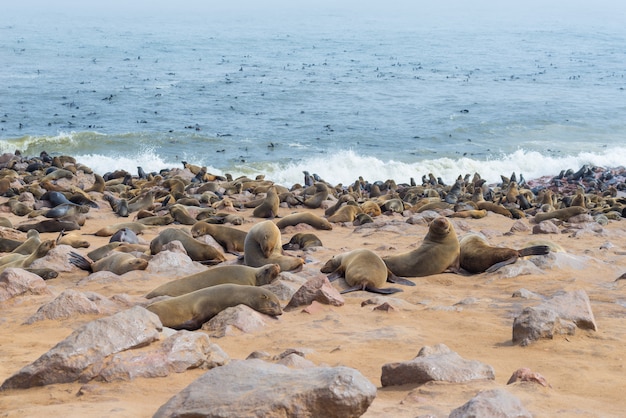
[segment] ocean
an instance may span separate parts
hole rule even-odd
[[[487,24],[468,19],[416,19],[382,14],[356,15],[347,10],[319,10],[305,14],[292,9],[276,14],[213,13],[207,8],[201,13],[100,14],[80,18],[68,11],[4,14],[0,21],[0,153],[19,149],[25,155],[54,154],[72,155],[101,174],[121,167],[135,174],[139,165],[146,171],[182,166],[182,161],[205,166],[211,174],[261,175],[287,186],[302,182],[304,169],[333,184],[350,184],[360,175],[370,181],[391,179],[403,183],[431,172],[451,184],[458,175],[477,172],[492,184],[516,171],[528,180],[591,164],[610,168],[626,165],[626,25],[606,25],[594,20],[492,20]]]

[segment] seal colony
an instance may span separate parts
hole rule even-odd
[[[323,307],[333,312],[315,317],[296,311],[283,313],[262,333],[231,344],[253,349],[254,338],[274,338],[272,349],[281,345],[278,332],[286,324],[315,322],[331,345],[349,330],[340,320],[347,311],[361,309],[362,337],[379,334],[364,328],[374,324],[382,329],[415,314],[404,310],[400,315],[372,314],[365,301],[373,297],[370,292],[394,293],[393,298],[383,297],[395,308],[394,299],[408,301],[432,315],[438,315],[430,307],[418,306],[417,301],[450,297],[457,288],[471,283],[477,292],[491,283],[494,268],[527,257],[545,257],[559,247],[538,242],[529,232],[507,232],[518,222],[530,228],[546,223],[564,228],[578,220],[613,223],[624,216],[624,172],[592,168],[579,178],[574,171],[557,178],[526,181],[511,175],[498,184],[487,185],[478,174],[463,176],[450,186],[426,177],[421,181],[368,181],[362,178],[349,185],[330,185],[318,177],[313,184],[276,185],[264,177],[215,176],[201,169],[195,174],[185,167],[153,172],[91,174],[79,168],[79,164],[68,158],[58,164],[73,175],[43,179],[47,170],[59,169],[44,158],[13,155],[11,164],[0,171],[9,184],[0,202],[5,213],[2,222],[4,255],[21,247],[29,255],[42,241],[56,241],[56,247],[48,251],[66,256],[72,270],[44,271],[55,292],[94,275],[91,286],[103,279],[100,291],[110,294],[129,293],[129,300],[156,313],[165,326],[202,332],[203,323],[231,304],[246,304],[261,313],[277,316],[289,299],[275,291],[290,279],[305,280],[331,274],[331,286],[347,294],[345,307]],[[71,232],[33,228],[23,232],[17,228],[47,220],[44,209],[67,204],[42,198],[51,189],[82,209],[73,214],[84,216],[82,225]],[[174,266],[158,275],[148,270],[158,256],[184,250],[202,272],[185,271]],[[353,348],[343,339],[342,348],[323,361],[350,361],[347,352]],[[310,343],[301,334],[315,332],[314,328],[289,329],[304,347]],[[415,287],[392,286],[397,276],[410,278]],[[249,300],[256,294],[264,294],[271,308]],[[486,228],[488,243],[468,238]],[[254,209],[271,200],[271,209],[254,217]],[[451,313],[459,323],[467,319],[461,308]],[[342,328],[335,333],[325,322],[327,317]],[[42,165],[37,171],[24,170],[33,160]],[[500,227],[495,232],[485,227],[494,218]],[[406,344],[393,337],[383,344]],[[421,327],[428,318],[416,316],[415,320]],[[559,243],[567,251],[564,233]],[[109,201],[125,208],[117,211]],[[49,321],[45,327],[54,327],[55,321]],[[435,338],[425,333],[418,338]],[[314,347],[321,352],[330,347]],[[280,202],[275,211],[275,196]],[[542,247],[531,251],[527,247]]]

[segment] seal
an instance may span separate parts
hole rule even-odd
[[[383,261],[393,273],[399,276],[414,277],[421,277],[441,273],[450,267],[454,270],[458,270],[460,249],[459,242],[454,228],[451,222],[446,218],[441,216],[434,219],[429,226],[429,230],[420,246],[413,250],[400,254],[383,257]]]
[[[109,242],[118,242],[134,244],[138,244],[139,240],[137,236],[131,229],[127,228],[122,228],[112,235]]]
[[[298,199],[302,204],[308,208],[315,209],[320,208],[323,202],[328,198],[329,192],[327,185],[324,183],[318,182],[314,184],[315,192],[312,196],[303,200]]]
[[[487,214],[487,210],[483,209],[479,210],[480,209],[470,209],[468,210],[462,210],[451,213],[453,214],[448,215],[448,217],[455,218],[468,218],[479,219],[485,217]]]
[[[120,275],[135,270],[145,270],[148,265],[148,261],[144,259],[136,257],[129,253],[117,252],[113,252],[95,262],[89,260],[77,253],[72,251],[69,259],[70,263],[82,269],[93,273],[101,271],[109,271],[115,274]]]
[[[484,238],[477,234],[471,233],[465,235],[460,241],[460,267],[471,273],[493,272],[505,265],[514,263],[521,257],[533,255],[544,255],[550,253],[550,247],[546,245],[537,245],[531,246],[518,250],[510,248],[493,246]]]
[[[118,230],[126,228],[130,230],[136,234],[141,234],[143,231],[151,229],[151,226],[138,222],[124,222],[122,223],[113,224],[102,228],[95,232],[94,235],[104,237],[109,237],[115,234]]]
[[[80,229],[80,225],[76,221],[72,221],[57,219],[46,219],[36,223],[19,225],[17,228],[18,230],[23,232],[27,232],[32,229],[34,229],[41,233],[52,232],[71,231]]]
[[[382,210],[380,205],[376,202],[372,200],[368,200],[359,205],[364,213],[372,217],[380,216],[382,214]]]
[[[505,207],[503,205],[487,201],[476,202],[478,209],[482,210],[486,210],[509,218],[513,218],[512,212]]]
[[[90,242],[81,238],[78,234],[65,234],[62,230],[56,240],[56,245],[68,245],[74,248],[87,248],[90,246]]]
[[[534,222],[539,223],[546,220],[551,219],[557,219],[561,220],[566,221],[570,218],[577,215],[586,213],[589,211],[585,208],[580,206],[572,206],[566,208],[551,210],[553,211],[542,213],[537,213],[534,217]]]
[[[243,304],[263,314],[277,316],[282,314],[280,302],[274,294],[264,288],[231,284],[221,284],[164,300],[154,302],[148,305],[146,309],[158,315],[164,326],[178,330],[197,330],[206,322],[226,308]]]
[[[296,233],[291,237],[290,241],[282,246],[283,250],[307,250],[314,247],[319,247],[323,246],[321,241],[315,234],[309,233]]]
[[[244,264],[253,267],[259,267],[266,264],[275,263],[279,264],[282,271],[296,271],[301,269],[305,261],[298,257],[284,255],[282,247],[280,229],[270,220],[256,223],[249,231],[246,236],[244,243]]]
[[[329,273],[328,280],[333,281],[343,276],[350,287],[339,293],[345,293],[362,290],[383,294],[390,294],[403,291],[401,289],[395,288],[381,288],[387,281],[396,282],[397,277],[387,268],[381,257],[372,251],[367,249],[357,249],[342,254],[336,255],[325,263],[320,270],[323,273]]]
[[[253,210],[253,216],[260,218],[273,218],[277,216],[280,203],[280,200],[275,186],[270,186],[267,191],[266,196],[262,203]]]
[[[353,222],[358,214],[362,212],[362,208],[355,203],[353,204],[348,203],[344,206],[340,207],[336,212],[327,218],[329,222],[335,223],[346,222]]]
[[[193,217],[192,217],[184,205],[180,204],[173,204],[169,209],[170,213],[174,220],[181,224],[186,225],[193,225],[198,221]]]
[[[204,264],[214,264],[226,261],[225,257],[219,250],[212,246],[201,242],[192,237],[190,233],[181,229],[173,228],[167,228],[160,232],[158,236],[153,239],[150,243],[151,254],[154,255],[160,252],[164,245],[172,241],[177,240],[181,242],[186,251],[188,256],[194,261],[200,262]]]
[[[17,253],[13,253],[0,258],[0,269],[3,270],[7,268],[24,268],[28,267],[37,259],[46,256],[49,251],[54,248],[56,244],[54,240],[46,240],[41,242],[35,250],[31,254],[27,255]]]
[[[260,286],[268,284],[275,280],[280,272],[280,268],[278,264],[269,264],[256,268],[243,265],[230,265],[216,266],[207,270],[171,281],[160,286],[148,293],[145,297],[149,299],[160,296],[178,296],[204,288],[228,283],[233,284],[253,286]]]
[[[302,223],[307,224],[317,229],[324,230],[332,230],[332,224],[328,220],[317,215],[311,212],[305,211],[290,214],[285,216],[277,221],[276,224],[279,229],[283,229],[289,226],[295,226]]]
[[[230,253],[237,254],[244,250],[244,243],[247,232],[234,228],[223,225],[213,224],[203,221],[198,221],[192,226],[191,233],[194,238],[205,235],[209,235]]]

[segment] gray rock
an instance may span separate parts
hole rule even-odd
[[[22,295],[49,295],[51,293],[43,279],[37,275],[20,268],[6,268],[0,275],[0,302]]]
[[[58,245],[47,253],[44,257],[36,259],[31,265],[30,268],[50,268],[58,272],[69,272],[77,270],[78,268],[69,262],[69,254],[71,251],[75,251],[70,245]]]
[[[300,355],[295,353],[292,353],[280,359],[277,363],[291,368],[301,369],[317,367],[312,361],[306,359]]]
[[[99,314],[101,312],[98,306],[84,294],[72,289],[67,289],[50,302],[41,306],[36,313],[26,320],[24,324],[31,324],[35,322],[47,319],[65,319],[76,315],[93,314]]]
[[[130,380],[139,377],[151,378],[167,376],[172,373],[180,373],[186,370],[200,367],[209,368],[220,366],[228,362],[228,358],[218,346],[210,343],[207,334],[181,330],[168,337],[159,345],[151,344],[148,349],[138,350],[129,350],[114,354],[95,364],[83,373],[81,377],[82,381],[97,380],[111,381]]]
[[[495,372],[491,366],[475,360],[466,360],[460,357],[457,353],[452,351],[445,344],[439,344],[435,346],[424,346],[413,360],[402,362],[390,363],[383,365],[381,379],[382,387],[409,384],[423,384],[430,381],[444,381],[456,383],[485,379],[495,379]]]
[[[480,392],[473,398],[465,404],[460,407],[455,409],[450,413],[449,418],[470,418],[479,417],[502,418],[531,418],[532,414],[526,410],[519,399],[503,389],[494,389]]]
[[[272,292],[282,301],[287,301],[291,299],[296,292],[306,281],[306,279],[295,274],[287,272],[281,272],[278,277],[278,279],[269,284],[262,286],[264,288]]]
[[[538,275],[545,274],[545,272],[534,264],[532,261],[525,259],[518,259],[515,263],[503,266],[494,273],[500,278],[506,279],[526,275],[536,274]]]
[[[319,275],[310,279],[298,289],[285,308],[285,311],[296,309],[298,307],[311,304],[314,301],[324,304],[335,306],[342,306],[345,302],[344,298],[341,295],[332,285],[329,281],[327,277],[323,275]]]
[[[109,317],[97,319],[86,324],[78,329],[34,362],[26,366],[5,381],[0,389],[26,388],[34,386],[40,386],[57,383],[65,383],[78,380],[86,368],[110,355],[135,347],[144,346],[157,339],[162,326],[157,315],[137,306]]]
[[[260,313],[245,305],[241,304],[234,307],[230,307],[225,309],[212,318],[202,326],[202,330],[210,331],[210,336],[220,338],[229,335],[235,335],[235,329],[245,333],[253,333],[265,327],[268,321],[279,321],[273,317]]]
[[[513,224],[510,230],[511,233],[520,232],[526,232],[530,231],[530,227],[526,221],[518,220],[516,220]]]
[[[205,271],[208,268],[197,262],[195,262],[185,253],[162,250],[151,258],[145,271],[152,274],[167,274],[171,275],[172,271],[179,272],[184,272],[185,275],[193,274],[201,271]]]
[[[291,369],[282,365],[272,364],[257,359],[232,362],[227,365],[210,370],[173,397],[156,412],[154,417],[208,416],[213,417],[262,417],[269,416],[292,417],[358,417],[364,414],[376,396],[376,387],[356,370],[345,367],[319,367],[304,369]]]
[[[539,300],[543,299],[543,296],[528,290],[524,288],[522,288],[518,290],[514,292],[513,291],[512,297],[516,298],[531,299],[535,299]]]
[[[533,226],[532,231],[533,234],[560,234],[560,231],[557,225],[553,222],[549,220],[545,220],[547,221],[540,222],[539,224]]]
[[[596,331],[597,327],[587,294],[584,290],[568,292],[562,292],[558,293],[538,306],[525,308],[519,316],[515,318],[513,325],[513,333],[512,342],[527,346],[531,342],[542,338],[551,339],[556,335],[564,334],[573,336],[577,328],[586,329]]]

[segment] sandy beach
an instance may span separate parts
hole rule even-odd
[[[626,333],[626,280],[615,280],[626,271],[626,230],[623,220],[613,220],[599,228],[574,231],[559,223],[559,234],[533,235],[532,215],[518,221],[490,212],[482,219],[451,219],[460,238],[470,232],[481,232],[494,244],[518,249],[537,238],[558,244],[569,258],[537,273],[507,277],[501,272],[473,274],[444,273],[411,279],[417,286],[399,286],[403,291],[386,297],[362,291],[345,294],[345,305],[338,307],[324,305],[310,313],[298,309],[284,313],[260,331],[210,338],[234,360],[244,359],[255,350],[277,355],[289,349],[305,351],[305,358],[318,365],[347,366],[358,370],[379,389],[364,417],[402,417],[429,416],[444,417],[484,389],[504,388],[520,400],[527,410],[537,417],[620,417],[626,409],[623,391]],[[43,320],[28,325],[24,323],[37,309],[67,289],[97,293],[106,297],[125,294],[134,302],[159,285],[186,275],[182,270],[156,276],[143,271],[128,272],[115,280],[84,280],[90,273],[76,268],[46,282],[50,295],[21,295],[0,303],[0,383],[38,358],[80,326],[100,316],[84,315],[62,320]],[[194,369],[160,378],[138,378],[130,381],[59,384],[0,392],[0,417],[62,416],[68,417],[147,417],[207,370]],[[296,232],[314,232],[324,245],[313,251],[288,252],[306,259],[302,272],[291,273],[308,278],[320,274],[320,267],[334,255],[363,247],[385,256],[417,248],[427,233],[427,224],[408,224],[406,214],[395,213],[376,216],[373,224],[358,227],[350,223],[335,223],[332,230],[316,230],[307,225],[282,230],[283,244]],[[537,305],[542,300],[511,297],[522,288],[547,298],[561,291],[584,290],[589,297],[598,331],[576,330],[575,335],[559,336],[522,346],[512,343],[512,321],[525,307]],[[466,359],[478,360],[493,367],[496,379],[465,383],[431,382],[423,385],[381,386],[381,368],[386,363],[412,360],[421,348],[442,343]],[[81,255],[109,242],[109,238],[92,235],[102,227],[135,218],[120,219],[98,191],[89,193],[99,207],[90,210],[78,234],[91,243],[89,249],[76,249]],[[506,385],[513,372],[525,366],[545,377],[550,386],[546,387],[529,381]],[[253,208],[237,208],[235,212],[244,218],[244,223],[234,227],[246,231],[265,218],[252,217]],[[392,310],[382,311],[361,302],[376,297],[388,298]],[[279,216],[308,210],[323,217],[324,209],[280,206]],[[4,214],[14,226],[34,221],[14,214],[3,204]],[[165,226],[160,226],[139,235],[141,241],[148,244]],[[528,225],[527,231],[509,233],[516,222]],[[75,179],[57,182],[62,186],[86,185]],[[57,239],[58,233],[41,233],[41,239]],[[225,252],[226,263],[235,262],[236,256]],[[190,228],[174,224],[166,227]],[[335,282],[339,290],[343,283]]]

